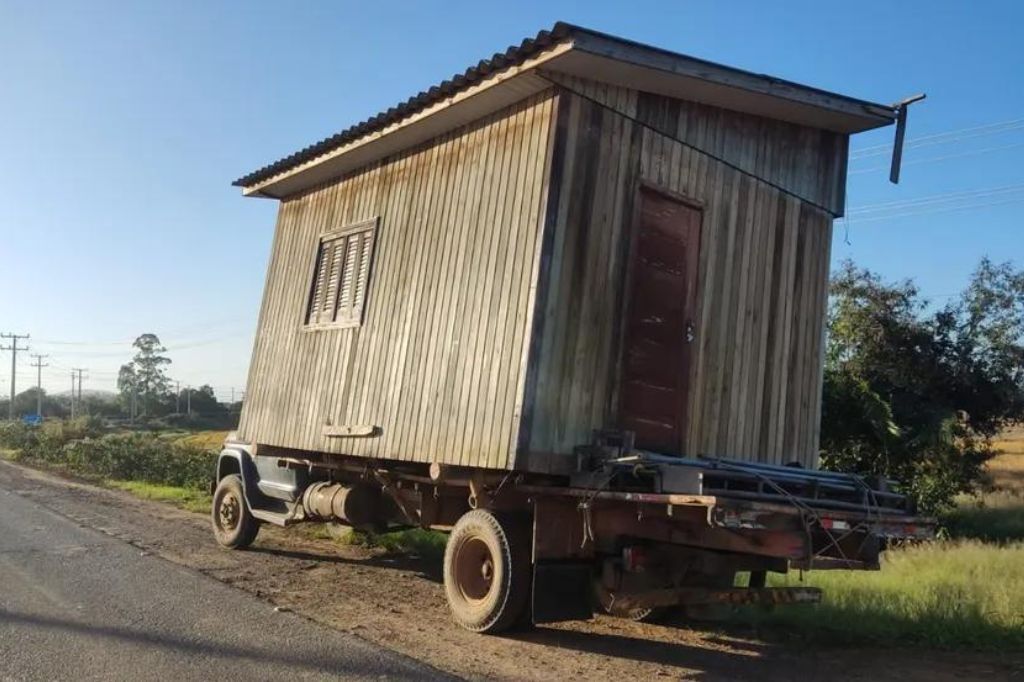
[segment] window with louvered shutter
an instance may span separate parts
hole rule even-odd
[[[372,263],[378,221],[376,218],[323,235],[319,241],[309,294],[305,323],[308,327],[322,327],[329,326],[348,327],[361,325]]]

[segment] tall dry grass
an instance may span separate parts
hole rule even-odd
[[[1024,427],[1005,432],[995,443],[1000,453],[988,463],[986,489],[977,495],[961,497],[956,509],[942,519],[950,539],[886,551],[880,572],[821,571],[775,577],[774,585],[812,585],[823,589],[823,602],[817,606],[782,608],[767,614],[753,610],[741,614],[759,625],[767,635],[778,630],[812,642],[875,644],[919,644],[931,647],[1024,650]]]
[[[823,602],[817,606],[781,608],[768,615],[753,616],[756,623],[780,628],[808,641],[883,644],[921,644],[938,647],[990,649],[1024,649],[1024,542],[1000,546],[976,540],[961,540],[925,544],[886,552],[880,572],[816,571],[800,576],[794,573],[776,578],[775,585],[807,585],[823,588]]]
[[[999,453],[987,463],[985,489],[974,495],[961,496],[957,501],[957,507],[942,518],[946,529],[952,537],[978,539],[995,542],[1024,541],[1024,426],[1003,432],[994,444]]]

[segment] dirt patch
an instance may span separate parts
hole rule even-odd
[[[633,623],[610,618],[542,627],[507,637],[484,637],[461,630],[449,620],[437,563],[309,538],[300,533],[265,526],[251,551],[230,553],[215,545],[205,516],[0,461],[0,489],[25,496],[73,520],[252,593],[313,620],[405,654],[461,676],[473,678],[531,680],[607,678],[631,679],[764,680],[821,679],[925,681],[1024,677],[1024,654],[987,655],[894,649],[879,650],[823,648],[778,645],[722,632]]]

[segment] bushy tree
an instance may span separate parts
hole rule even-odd
[[[38,403],[38,389],[33,387],[15,395],[14,412],[16,418],[36,414]],[[66,403],[50,395],[43,388],[42,393],[42,414],[46,417],[63,417],[66,413]],[[9,399],[0,400],[0,415],[7,417]]]
[[[138,415],[154,416],[165,412],[168,404],[169,386],[170,382],[165,373],[165,367],[171,363],[170,359],[163,355],[166,351],[155,334],[147,333],[139,336],[132,344],[137,351],[132,361],[119,368],[118,387],[124,407],[129,412],[134,399]]]
[[[191,409],[194,414],[209,417],[216,417],[228,414],[226,406],[217,401],[214,390],[210,385],[204,385],[196,389],[191,390]]]
[[[935,311],[911,282],[887,283],[874,274],[846,262],[832,280],[828,322],[822,432],[822,460],[827,468],[889,475],[908,484],[923,511],[934,512],[951,504],[955,494],[973,489],[980,480],[984,461],[992,455],[990,439],[1004,425],[1024,419],[1024,275],[1009,264],[996,265],[983,259],[960,298]]]

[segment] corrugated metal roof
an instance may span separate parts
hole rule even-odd
[[[825,95],[838,101],[870,109],[892,109],[885,106],[795,83],[762,74],[758,74],[716,64],[566,23],[558,22],[549,30],[542,30],[535,37],[525,39],[517,46],[511,46],[503,53],[497,53],[491,57],[390,109],[240,178],[232,182],[234,186],[249,187],[265,181],[402,120],[478,83],[494,73],[512,66],[517,66],[554,45],[577,36],[585,35],[610,40],[618,44],[637,47],[656,53],[682,58],[732,73],[754,78],[761,82],[788,85],[802,92]]]
[[[392,108],[264,167],[235,180],[232,184],[241,187],[253,185],[331,151],[341,146],[410,116],[482,80],[493,72],[519,64],[535,54],[567,37],[577,27],[558,21],[551,30],[542,30],[534,38],[526,38],[517,46],[511,46],[503,53],[497,53],[490,58],[481,61],[461,74],[457,74],[435,86],[414,96]]]

